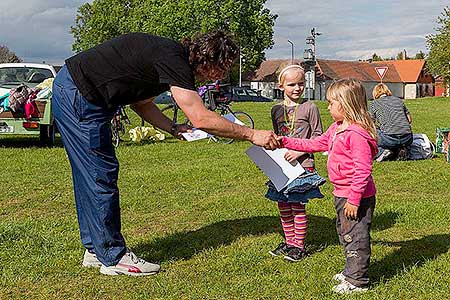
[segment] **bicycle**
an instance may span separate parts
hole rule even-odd
[[[111,121],[112,140],[113,142],[114,147],[118,147],[120,143],[120,141],[123,141],[122,137],[126,134],[126,130],[125,125],[126,124],[130,125],[131,123],[127,115],[126,111],[125,106],[119,106],[116,111]]]
[[[209,110],[217,112],[222,116],[225,116],[231,114],[238,120],[248,127],[254,129],[254,122],[251,116],[247,113],[243,111],[232,111],[231,106],[232,98],[225,96],[221,89],[217,81],[213,84],[203,86],[198,89],[199,96],[202,98],[204,104]],[[171,98],[172,102],[160,110],[167,113],[170,110],[173,124],[178,124],[179,114],[179,108],[174,99]],[[232,138],[228,138],[211,135],[210,139],[216,142],[220,142],[226,144],[230,144],[235,140]],[[186,119],[179,124],[188,124],[189,120]]]

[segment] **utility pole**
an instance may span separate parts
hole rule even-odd
[[[242,68],[243,70],[242,66],[244,62],[245,64],[245,57],[243,53],[241,52],[240,51],[239,58],[239,87],[242,87]]]
[[[316,36],[323,34],[319,32],[316,32],[315,28],[312,28],[310,32],[312,34],[306,38],[306,44],[309,45],[309,48],[305,49],[304,53],[305,75],[305,98],[309,100],[314,99],[315,89],[315,77],[316,55],[315,56],[316,51],[315,42]]]
[[[294,60],[294,43],[292,41],[288,40],[287,40],[291,45],[291,64],[293,64]]]

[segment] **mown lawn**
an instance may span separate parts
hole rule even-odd
[[[378,190],[377,204],[372,233],[373,253],[370,270],[371,290],[363,295],[339,296],[333,294],[331,277],[343,268],[344,258],[334,227],[335,218],[330,183],[323,187],[325,199],[311,201],[307,208],[309,217],[308,245],[313,254],[299,263],[289,263],[280,258],[274,258],[266,253],[281,241],[281,229],[275,204],[264,198],[266,178],[243,153],[251,144],[242,141],[227,145],[201,141],[189,143],[170,139],[158,144],[121,145],[117,151],[121,164],[120,183],[123,233],[130,247],[145,259],[161,263],[163,270],[159,275],[142,278],[103,276],[97,270],[81,268],[83,250],[79,238],[69,165],[60,142],[56,148],[43,148],[36,145],[38,141],[32,138],[8,138],[0,137],[0,154],[2,158],[0,197],[0,299],[342,299],[448,299],[450,282],[450,166],[441,155],[426,161],[388,162],[374,164],[374,176]],[[425,133],[433,140],[436,127],[450,126],[450,98],[428,99],[406,101],[413,117],[413,131]],[[254,117],[257,128],[270,128],[270,103],[246,104],[234,104],[234,108],[248,111]],[[316,155],[319,172],[326,177],[326,156]],[[332,122],[322,101],[320,107],[325,128]]]

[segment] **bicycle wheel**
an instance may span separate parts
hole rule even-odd
[[[119,145],[120,141],[120,136],[118,130],[117,130],[114,128],[112,128],[112,142],[115,148],[116,146],[116,149]]]
[[[254,122],[250,115],[242,111],[235,111],[231,113],[236,117],[237,121],[238,120],[244,124],[247,127],[254,129]],[[231,138],[230,138],[215,136],[214,138],[219,142],[226,144],[230,144],[235,140]],[[227,112],[222,112],[222,114],[225,114],[229,112]]]
[[[254,129],[254,122],[250,115],[245,112],[241,111],[236,111],[232,113],[234,114],[233,115],[247,127]]]

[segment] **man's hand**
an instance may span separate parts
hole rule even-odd
[[[353,205],[348,202],[347,201],[344,207],[344,215],[349,219],[356,220],[358,216],[358,206]]]
[[[192,127],[186,124],[177,124],[172,128],[174,129],[171,133],[174,137],[181,140],[185,138],[182,135],[182,133],[187,132],[192,132]]]
[[[280,144],[278,140],[277,141],[277,136],[272,131],[264,130],[254,130],[251,142],[255,145],[263,147],[266,149],[271,150],[278,148],[279,148]]]
[[[296,161],[300,156],[304,154],[303,152],[293,151],[294,150],[289,150],[285,153],[284,158],[290,163],[292,163]]]

